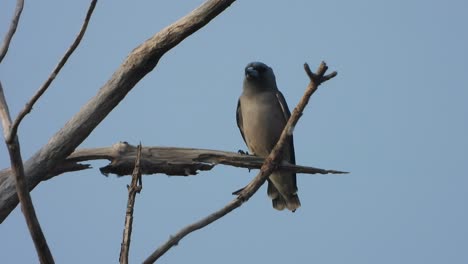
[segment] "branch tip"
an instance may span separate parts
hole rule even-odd
[[[322,79],[322,83],[331,79],[337,76],[337,72],[335,71],[333,71],[333,72],[329,74],[324,76]]]
[[[315,79],[315,75],[311,70],[308,64],[306,62],[304,65],[304,69],[310,80],[311,80]]]
[[[7,34],[5,35],[4,40],[1,47],[0,48],[0,63],[1,63],[8,51],[10,44],[11,41],[17,29],[18,25],[23,9],[24,4],[24,0],[17,0],[17,2],[15,12],[9,28]]]

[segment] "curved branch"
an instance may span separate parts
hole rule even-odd
[[[81,108],[79,112],[67,122],[67,124],[54,135],[45,146],[44,146],[25,163],[25,170],[28,186],[32,189],[62,161],[72,152],[123,99],[138,82],[156,66],[160,58],[167,52],[193,33],[207,24],[214,18],[232,4],[236,0],[209,0],[178,21],[160,31],[131,52],[126,59],[107,82],[91,100]],[[0,187],[3,191],[0,195],[0,224],[18,204],[13,177],[9,176],[0,178]]]
[[[310,78],[310,82],[304,95],[292,113],[277,143],[263,164],[259,173],[247,186],[240,191],[238,196],[221,209],[206,217],[194,223],[183,228],[157,249],[143,262],[145,263],[152,263],[166,253],[169,249],[178,244],[179,241],[187,235],[210,224],[239,207],[251,197],[267,179],[272,172],[277,169],[277,165],[281,163],[281,151],[286,141],[291,134],[311,96],[322,82],[327,81],[323,78],[327,67],[323,61],[315,75],[309,75],[310,70],[307,64],[304,65],[306,71]],[[330,79],[337,75],[335,71],[329,79]]]

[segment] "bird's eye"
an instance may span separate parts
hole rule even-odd
[[[258,69],[257,67],[257,71],[261,73],[265,72],[266,68],[262,67],[259,67]]]

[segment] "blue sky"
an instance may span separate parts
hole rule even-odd
[[[235,151],[246,148],[235,123],[235,109],[241,90],[244,66],[251,61],[262,61],[274,68],[279,86],[292,109],[302,96],[308,80],[301,65],[307,61],[314,70],[322,59],[339,75],[323,85],[314,96],[295,130],[295,144],[297,164],[351,171],[347,176],[297,175],[302,206],[295,214],[273,210],[264,186],[248,203],[219,221],[188,236],[160,259],[164,263],[468,263],[468,213],[466,208],[468,179],[468,76],[467,1],[457,1],[271,1],[237,1],[209,24],[166,54],[155,69],[143,79],[79,147],[103,147],[122,141],[149,146],[193,147]],[[85,38],[53,84],[20,126],[19,133],[23,157],[29,158],[92,97],[133,49],[161,29],[199,5],[203,1],[101,1],[97,6]],[[38,216],[57,263],[118,263],[129,178],[103,177],[97,169],[107,163],[99,161],[90,170],[62,175],[39,185],[31,192]],[[212,171],[189,177],[146,176],[141,194],[137,197],[130,261],[139,263],[171,235],[186,225],[218,209],[232,199],[231,192],[245,185],[257,172],[219,166]],[[12,114],[16,115],[47,77],[77,34],[88,5],[87,1],[28,1],[10,50],[0,67],[0,76]],[[36,263],[36,254],[20,209],[16,208],[0,227],[0,256],[4,263]],[[0,34],[4,37],[16,1],[4,1],[0,10]],[[4,144],[0,144],[0,168],[9,167],[9,159]]]

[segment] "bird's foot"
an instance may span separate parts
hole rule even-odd
[[[244,151],[239,149],[238,152],[239,154],[244,155],[250,155],[248,151]],[[249,173],[251,170],[249,167],[248,169]]]
[[[240,149],[238,151],[239,154],[244,155],[250,155],[248,151],[244,151]]]

